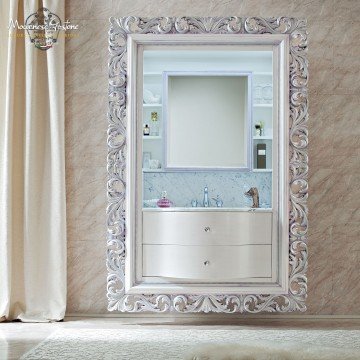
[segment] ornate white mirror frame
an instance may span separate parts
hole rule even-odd
[[[109,69],[108,152],[107,163],[108,178],[107,189],[108,200],[107,215],[107,263],[108,275],[107,282],[108,310],[132,312],[149,311],[157,312],[176,311],[184,313],[195,312],[209,312],[244,313],[302,311],[306,310],[307,281],[306,274],[308,253],[307,248],[307,238],[308,158],[307,153],[308,135],[307,131],[308,107],[307,85],[308,79],[307,44],[306,21],[287,17],[265,19],[256,17],[249,18],[231,17],[220,18],[166,17],[149,19],[134,17],[110,18],[109,45],[110,54]],[[239,34],[243,37],[247,34],[256,35],[259,40],[281,35],[288,41],[289,57],[285,62],[289,64],[289,122],[288,173],[289,186],[288,190],[289,216],[288,251],[289,261],[287,293],[267,294],[250,294],[246,292],[230,294],[185,294],[152,294],[148,295],[129,293],[125,285],[130,274],[129,261],[131,254],[131,245],[125,241],[126,227],[125,213],[129,215],[132,209],[125,209],[127,181],[132,180],[131,176],[126,176],[126,160],[134,149],[126,146],[127,142],[128,113],[129,100],[135,96],[133,87],[128,87],[128,73],[131,79],[134,70],[128,63],[128,53],[132,52],[133,40],[135,34],[161,34],[169,36],[173,34],[182,34],[190,38],[191,34],[216,34],[220,36]]]

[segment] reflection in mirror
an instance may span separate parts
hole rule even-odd
[[[208,46],[201,50],[195,46],[161,46],[144,47],[142,54],[143,95],[141,132],[142,142],[140,165],[143,169],[143,207],[158,207],[158,203],[165,191],[172,207],[200,207],[204,206],[205,188],[208,199],[205,203],[208,207],[241,208],[250,208],[254,202],[244,193],[253,187],[259,190],[259,207],[272,208],[273,132],[273,118],[275,113],[273,95],[273,52],[271,48],[258,50],[245,46],[238,47]]]
[[[250,166],[248,157],[250,141],[248,133],[251,126],[251,117],[248,110],[251,106],[251,82],[249,74],[239,73],[191,72],[164,72],[164,133],[165,169],[221,169],[232,168],[249,170]]]

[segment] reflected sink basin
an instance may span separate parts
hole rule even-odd
[[[271,212],[273,208],[252,208],[246,207],[240,208],[230,207],[232,208],[224,207],[172,207],[168,208],[143,208],[143,211],[181,211],[194,212],[199,211],[203,212],[220,211],[225,211],[229,212],[234,211],[240,212],[238,211],[247,212]]]

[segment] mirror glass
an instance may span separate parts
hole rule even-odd
[[[273,137],[273,122],[276,101],[273,97],[274,78],[273,53],[272,47],[236,46],[224,46],[219,44],[214,46],[176,45],[144,45],[139,60],[143,96],[138,108],[139,120],[138,135],[142,140],[139,148],[139,168],[142,167],[143,181],[142,191],[143,207],[157,207],[157,203],[165,190],[173,207],[203,207],[204,188],[208,188],[210,200],[210,207],[222,206],[226,208],[246,208],[252,205],[251,198],[243,194],[254,186],[260,191],[260,207],[271,208],[272,201]]]
[[[248,159],[249,139],[248,132],[251,122],[250,114],[248,110],[251,106],[251,96],[249,97],[251,86],[250,74],[226,72],[164,72],[164,95],[163,99],[164,119],[164,151],[165,169],[216,169],[229,168],[239,169],[244,168],[249,169]],[[250,103],[248,107],[248,98]]]

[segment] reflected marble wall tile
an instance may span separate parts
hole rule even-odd
[[[204,194],[204,186],[208,187],[211,206],[215,206],[214,198],[218,195],[224,203],[224,207],[247,207],[251,206],[252,202],[250,198],[244,195],[244,192],[249,190],[252,187],[257,187],[259,192],[259,200],[260,206],[264,203],[271,207],[271,173],[212,172],[190,172],[186,173],[144,173],[144,200],[159,199],[162,191],[167,191],[168,197],[177,207],[191,207],[191,202],[193,199],[198,201],[200,207],[202,205]]]
[[[106,291],[106,271],[105,258],[106,248],[105,241],[76,241],[68,244],[68,291],[67,298],[68,300],[67,313],[105,313],[107,308]]]

